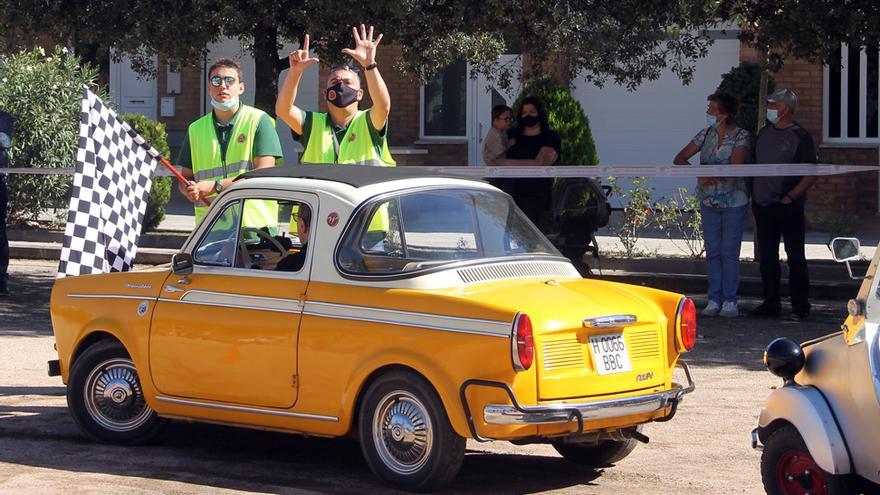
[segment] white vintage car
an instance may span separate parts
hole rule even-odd
[[[877,277],[880,249],[877,250],[856,298],[848,302],[848,316],[839,331],[799,345],[787,338],[778,338],[768,345],[764,358],[769,371],[784,379],[784,384],[768,396],[760,413],[758,428],[752,431],[752,446],[763,449],[761,464],[762,479],[767,494],[829,494],[880,493],[880,363],[880,288]],[[858,239],[835,238],[831,245],[834,259],[846,263],[852,277],[849,261],[860,258]]]

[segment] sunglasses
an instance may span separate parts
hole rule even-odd
[[[236,78],[232,76],[226,76],[222,77],[218,75],[216,75],[210,78],[210,83],[215,87],[220,87],[221,83],[225,83],[226,87],[231,86],[236,83]]]

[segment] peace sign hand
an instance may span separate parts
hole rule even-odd
[[[376,50],[383,36],[381,32],[375,40],[373,38],[374,27],[370,26],[368,32],[364,24],[360,24],[360,32],[356,26],[352,28],[355,44],[353,49],[343,49],[342,52],[348,55],[362,66],[365,67],[375,62]]]
[[[288,58],[291,71],[302,73],[310,66],[319,62],[319,59],[315,57],[309,57],[309,35],[305,34],[302,48],[291,53]]]

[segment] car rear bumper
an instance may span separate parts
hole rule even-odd
[[[685,362],[679,361],[678,365],[683,369],[687,380],[687,385],[676,384],[669,390],[661,392],[624,398],[590,402],[557,404],[538,406],[521,406],[514,400],[512,405],[486,405],[483,410],[483,418],[486,423],[496,425],[532,425],[579,422],[631,416],[664,410],[669,407],[675,407],[681,398],[695,389],[695,384],[688,366]],[[676,412],[674,408],[668,416],[660,419],[667,420]]]

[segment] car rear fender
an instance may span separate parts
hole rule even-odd
[[[848,448],[834,414],[825,398],[819,390],[809,386],[787,385],[773,391],[766,399],[760,414],[758,434],[762,442],[766,442],[772,432],[786,423],[792,424],[800,434],[815,462],[826,472],[837,475],[850,473],[852,468]]]

